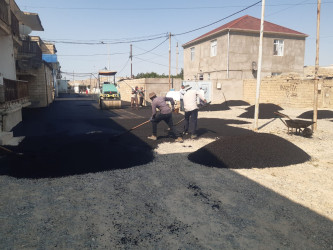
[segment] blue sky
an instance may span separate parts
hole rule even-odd
[[[45,31],[41,32],[34,32],[30,35],[37,35],[47,41],[55,41],[59,61],[64,72],[75,73],[75,79],[86,78],[86,76],[78,73],[95,73],[105,67],[118,71],[118,76],[130,76],[130,63],[129,58],[131,42],[133,46],[133,74],[149,72],[155,72],[168,75],[168,57],[169,43],[167,39],[167,33],[178,34],[193,30],[220,20],[257,2],[256,0],[215,1],[211,0],[171,0],[167,1],[145,0],[125,0],[121,1],[103,0],[59,0],[55,1],[35,0],[15,0],[22,11],[38,13]],[[315,65],[317,0],[278,0],[272,1],[266,0],[265,20],[310,35],[306,40],[305,65]],[[320,45],[320,54],[319,61],[321,66],[327,66],[333,64],[333,27],[333,0],[322,0],[321,12]],[[244,15],[249,15],[260,18],[261,14],[261,2],[259,4],[222,21],[208,27],[182,35],[172,36],[171,44],[172,58],[172,74],[176,74],[176,47],[177,41],[179,46],[178,67],[178,73],[183,66],[183,51],[181,45],[209,31]],[[68,79],[72,79],[71,75],[63,74]],[[133,41],[144,40],[140,42]]]

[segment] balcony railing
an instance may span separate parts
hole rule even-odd
[[[29,96],[28,89],[28,82],[17,81],[13,80],[5,79],[4,77],[4,86],[3,84],[4,90],[4,94],[5,100],[3,101],[8,102],[15,101],[26,98]]]
[[[19,22],[18,20],[12,11],[11,12],[11,27],[12,33],[13,35],[18,37],[19,35]]]
[[[22,45],[18,50],[17,62],[17,66],[19,70],[28,70],[34,68],[39,68],[42,62],[42,51],[39,46],[37,42],[28,40],[22,40]]]
[[[0,19],[5,23],[8,25],[9,25],[8,7],[8,5],[5,0],[0,0]]]
[[[42,52],[37,42],[33,41],[26,40],[22,41],[22,45],[18,50],[20,57],[33,57],[42,61]]]

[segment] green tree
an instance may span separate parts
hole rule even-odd
[[[165,73],[161,74],[161,75],[155,72],[149,72],[145,73],[138,73],[135,77],[136,79],[145,78],[167,78],[170,76],[163,74]],[[183,69],[181,69],[180,73],[176,75],[171,75],[171,78],[179,78],[183,79]]]

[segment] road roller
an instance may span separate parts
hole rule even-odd
[[[121,108],[121,98],[115,79],[116,71],[100,71],[98,75],[98,78],[100,85],[101,92],[99,100],[99,104],[101,109],[112,109]],[[113,81],[105,81],[101,82],[101,77],[99,76],[103,76],[108,77],[113,76]]]

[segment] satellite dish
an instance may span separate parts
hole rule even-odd
[[[19,31],[21,35],[29,35],[32,31],[32,29],[28,26],[23,24],[19,24]]]

